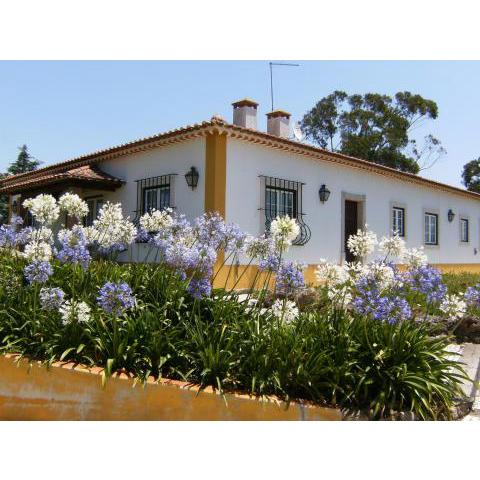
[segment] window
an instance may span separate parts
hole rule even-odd
[[[266,187],[266,202],[265,202],[267,214],[270,220],[270,221],[278,216],[283,216],[287,215],[291,218],[296,218],[296,191],[278,188]]]
[[[142,211],[143,213],[150,212],[154,209],[159,210],[165,209],[170,206],[170,184],[163,185],[154,187],[147,187],[143,189],[143,200]]]
[[[264,192],[264,207],[260,209],[265,211],[265,226],[268,233],[271,222],[278,216],[284,216],[288,215],[291,218],[295,218],[300,228],[300,232],[297,238],[293,242],[294,245],[303,245],[307,243],[311,236],[310,228],[305,223],[303,217],[305,215],[302,210],[302,195],[303,183],[299,182],[271,177],[261,176]]]
[[[424,243],[427,245],[438,245],[438,215],[436,214],[426,212],[424,216]]]
[[[469,220],[465,218],[461,218],[460,221],[460,230],[461,242],[469,243]]]
[[[160,210],[164,209],[168,207],[173,207],[173,191],[172,187],[175,174],[168,174],[170,175],[165,175],[137,180],[137,201],[134,222],[137,223],[142,215],[155,209]]]
[[[397,235],[401,237],[405,237],[405,209],[398,207],[393,207],[392,212],[392,228],[393,232],[399,234]]]
[[[104,204],[104,198],[92,198],[90,199],[85,199],[88,206],[88,213],[84,221],[85,226],[89,226],[93,225],[93,221],[98,217],[100,211]]]

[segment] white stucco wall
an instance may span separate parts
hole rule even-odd
[[[172,174],[176,174],[172,181],[173,204],[177,211],[183,213],[190,219],[202,214],[204,210],[205,187],[205,141],[202,137],[180,143],[141,152],[99,163],[99,167],[104,171],[125,181],[127,183],[113,192],[101,192],[106,201],[121,202],[125,215],[129,215],[133,219],[137,205],[137,185],[136,180],[157,176]],[[187,186],[184,175],[193,166],[197,167],[200,176],[197,188],[193,190]],[[95,195],[100,192],[84,191],[83,196]]]
[[[389,234],[391,227],[391,202],[397,202],[406,208],[406,241],[409,248],[423,245],[423,217],[425,209],[439,214],[439,245],[434,247],[424,246],[431,263],[476,263],[480,261],[480,254],[475,254],[475,249],[480,249],[480,201],[422,186],[413,184],[319,160],[229,138],[227,144],[227,183],[226,220],[238,223],[240,227],[254,235],[263,233],[264,219],[261,191],[260,174],[305,183],[303,190],[303,211],[307,214],[304,218],[313,233],[310,240],[305,246],[293,246],[289,254],[290,258],[309,263],[316,263],[322,257],[335,262],[342,262],[342,192],[365,196],[365,219],[368,226],[380,236]],[[470,225],[470,240],[468,244],[461,244],[459,222],[462,215],[467,215]],[[329,200],[324,205],[319,201],[318,190],[324,182],[331,192]],[[449,223],[446,215],[450,208],[456,213],[454,221]]]
[[[104,171],[121,179],[127,183],[113,192],[106,191],[84,190],[81,195],[85,198],[99,195],[106,201],[121,202],[124,214],[134,220],[137,207],[137,180],[163,175],[176,174],[171,181],[171,200],[176,212],[185,214],[190,221],[204,212],[205,186],[205,138],[199,138],[180,143],[137,153],[100,163],[99,167]],[[119,261],[155,261],[155,255],[151,248],[144,244],[136,244],[127,252],[120,254]],[[198,186],[193,190],[187,186],[184,175],[193,165],[199,172],[199,179]]]

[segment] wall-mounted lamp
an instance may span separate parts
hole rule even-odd
[[[330,191],[326,186],[327,185],[323,184],[322,185],[319,190],[319,198],[322,203],[325,203],[329,198],[331,192]]]
[[[447,216],[449,222],[451,223],[453,220],[455,216],[455,213],[451,210],[453,209],[449,209]]]
[[[193,166],[192,166],[190,170],[185,174],[185,178],[188,186],[193,190],[197,187],[199,178],[199,173],[197,169]]]

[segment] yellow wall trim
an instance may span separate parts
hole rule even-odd
[[[259,272],[257,265],[235,265],[230,267],[229,265],[224,265],[216,267],[214,281],[214,288],[241,289],[248,289],[250,288],[261,289],[268,280],[270,289],[274,287],[274,279],[264,272]],[[433,264],[432,266],[436,267],[443,273],[480,273],[480,264]],[[311,264],[304,270],[305,284],[314,286],[319,284],[314,273],[318,264]],[[404,269],[404,265],[399,265],[400,269]]]
[[[260,289],[265,286],[267,281],[270,288],[274,287],[274,277],[265,272],[260,272],[257,265],[224,265],[216,267],[213,285],[214,288],[241,289]],[[318,264],[310,264],[304,271],[305,283],[314,285],[318,283],[315,276],[315,271]]]
[[[227,154],[226,150],[227,142],[227,135],[213,132],[206,135],[206,150],[205,154],[206,162],[205,195],[205,212],[218,212],[225,220],[226,209],[225,205],[226,191],[226,180],[227,166],[226,168]]]
[[[451,263],[453,264],[433,264],[433,266],[440,270],[443,273],[480,273],[480,263],[457,264]]]

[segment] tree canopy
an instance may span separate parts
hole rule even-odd
[[[19,153],[17,157],[16,161],[12,162],[9,167],[7,171],[10,174],[14,175],[31,171],[37,169],[41,162],[36,159],[32,157],[28,151],[27,145],[24,144],[22,147],[19,147]]]
[[[7,170],[7,173],[0,173],[0,179],[7,177],[5,176],[29,172],[37,169],[41,162],[30,155],[26,144],[21,147],[19,147],[19,152],[16,160],[12,162]],[[3,223],[7,221],[8,213],[8,195],[0,195],[0,223]]]
[[[302,119],[301,126],[307,138],[311,139],[321,147],[335,152],[339,152],[403,171],[415,173],[432,165],[445,152],[440,141],[432,135],[426,135],[421,147],[412,136],[412,131],[429,119],[436,119],[438,115],[438,108],[435,102],[409,92],[398,92],[394,97],[373,93],[348,95],[345,91],[336,91],[321,99]]]
[[[471,161],[464,165],[462,175],[462,179],[463,183],[468,190],[480,193],[480,157]]]

